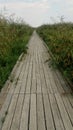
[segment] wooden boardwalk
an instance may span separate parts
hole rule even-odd
[[[0,112],[0,130],[73,130],[73,97],[71,93],[71,89],[66,84],[58,70],[53,70],[53,69],[49,64],[51,63],[47,62],[50,58],[50,57],[45,46],[44,46],[43,42],[35,32],[34,32],[31,38],[29,43],[29,47],[28,52],[26,58],[24,56],[18,67],[17,68],[13,82],[10,85],[10,90],[6,93],[8,93],[5,101]]]

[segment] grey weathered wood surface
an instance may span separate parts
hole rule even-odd
[[[34,32],[29,42],[28,48],[29,46],[28,52],[26,58],[22,58],[22,60],[17,68],[16,75],[15,75],[13,83],[9,84],[11,85],[9,92],[7,92],[7,97],[0,112],[0,130],[73,130],[73,98],[71,89],[67,85],[61,75],[58,70],[54,70],[51,66],[50,68],[50,62],[46,62],[49,61],[50,57],[46,48],[43,43],[43,42],[39,37],[36,32]]]

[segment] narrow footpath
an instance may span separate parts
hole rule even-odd
[[[72,92],[70,88],[65,82],[58,70],[54,70],[50,65],[50,55],[49,55],[47,50],[43,43],[43,41],[41,40],[36,32],[34,32],[29,42],[28,47],[28,51],[26,57],[24,56],[20,62],[20,63],[16,70],[15,76],[13,81],[11,82],[9,91],[7,92],[7,96],[0,112],[0,130],[73,130],[73,97]]]

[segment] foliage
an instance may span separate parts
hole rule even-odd
[[[28,25],[23,23],[24,22],[20,22],[20,23],[16,21],[16,22],[9,20],[7,20],[4,16],[0,16],[0,89],[2,88],[9,75],[11,71],[19,56],[22,52],[26,53],[26,49],[27,49],[26,45],[28,42],[29,38],[32,33],[33,29]]]
[[[57,24],[49,25],[44,25],[38,28],[37,31],[46,43],[53,54],[54,55],[55,63],[56,63],[58,67],[62,69],[65,76],[68,77],[73,83],[73,23],[61,23]]]

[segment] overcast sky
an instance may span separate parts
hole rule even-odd
[[[4,7],[7,9],[7,14],[15,14],[15,16],[20,17],[22,17],[24,20],[26,22],[32,26],[37,27],[35,26],[40,26],[41,24],[52,23],[60,21],[61,16],[64,16],[64,20],[67,21],[73,21],[73,0],[0,0],[0,11],[2,11]]]

